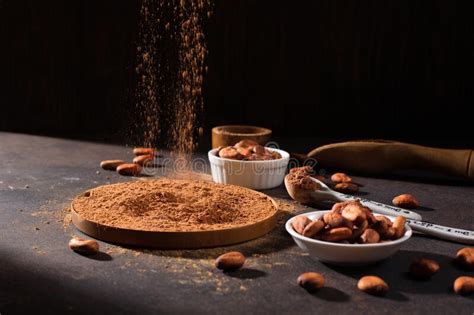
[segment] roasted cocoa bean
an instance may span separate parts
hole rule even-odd
[[[394,198],[392,201],[393,204],[398,207],[410,209],[417,208],[420,206],[418,201],[415,198],[415,197],[409,194],[403,194]]]
[[[295,231],[300,234],[303,234],[305,227],[312,222],[308,217],[304,216],[299,216],[295,218],[291,223],[292,226]]]
[[[474,277],[466,276],[461,276],[456,279],[453,286],[455,293],[462,295],[468,295],[474,293]]]
[[[325,226],[325,224],[324,222],[320,220],[315,220],[317,221],[313,221],[306,225],[303,231],[302,235],[306,237],[312,237],[319,233]]]
[[[358,186],[354,184],[349,182],[350,183],[342,182],[344,183],[339,183],[334,186],[334,189],[339,192],[344,193],[353,194],[359,191],[359,187]]]
[[[410,266],[410,274],[414,277],[418,279],[422,279],[425,280],[431,278],[434,274],[438,272],[440,268],[439,264],[435,261],[430,259],[423,258],[420,258],[413,261]]]
[[[238,269],[242,267],[244,264],[246,260],[245,256],[241,253],[236,251],[232,251],[234,252],[229,252],[222,255],[217,258],[215,262],[216,267],[224,271],[233,271]]]
[[[379,233],[374,230],[369,228],[370,229],[366,229],[361,235],[360,238],[360,242],[364,244],[378,243],[380,239],[380,237]]]
[[[345,174],[346,173],[342,173],[338,172],[340,173],[334,173],[331,177],[331,181],[335,183],[347,183],[352,182],[352,178]]]
[[[118,166],[126,163],[122,160],[105,160],[100,163],[100,167],[105,170],[111,170],[115,171]]]
[[[455,261],[460,265],[468,269],[474,269],[474,248],[470,247],[466,247],[461,249],[457,252],[457,253]]]
[[[88,239],[84,239],[77,237],[73,237],[69,242],[69,248],[74,251],[80,254],[85,255],[92,255],[98,253],[99,249],[99,245],[97,241]]]
[[[156,151],[153,148],[137,147],[133,149],[133,154],[137,156],[142,155],[156,155]]]
[[[154,159],[154,156],[152,155],[138,155],[140,156],[136,156],[133,160],[133,163],[137,164],[141,166],[147,165],[148,164],[152,164]]]
[[[321,236],[321,240],[331,242],[337,242],[346,240],[350,239],[352,235],[352,230],[349,228],[345,227],[341,227],[339,228],[335,228],[325,231]]]
[[[394,221],[392,225],[394,232],[393,238],[395,239],[399,239],[400,238],[405,234],[405,230],[406,218],[401,216],[397,216]]]
[[[133,163],[126,163],[117,167],[116,171],[121,175],[126,176],[137,176],[140,174],[141,170],[141,166],[137,164]]]
[[[380,296],[384,295],[388,292],[389,288],[388,284],[382,279],[380,277],[374,276],[364,276],[359,280],[357,285],[358,289],[369,294]]]
[[[313,272],[308,272],[301,274],[297,279],[297,284],[304,288],[309,292],[314,292],[323,287],[325,282],[325,278],[321,274]]]
[[[219,157],[224,158],[230,159],[239,160],[243,159],[244,156],[239,153],[236,148],[235,148],[231,146],[227,146],[229,147],[222,148],[219,152]]]

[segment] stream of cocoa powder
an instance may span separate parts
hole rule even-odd
[[[166,0],[143,0],[140,12],[140,21],[137,48],[137,64],[136,68],[137,82],[135,94],[135,107],[131,117],[133,122],[130,131],[132,137],[137,145],[152,147],[165,146],[173,152],[181,154],[189,154],[196,149],[199,124],[203,109],[202,87],[205,73],[207,69],[204,62],[208,53],[204,29],[204,22],[212,15],[212,7],[211,0],[182,0],[178,1]]]

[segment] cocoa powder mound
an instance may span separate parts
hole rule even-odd
[[[321,188],[319,184],[310,179],[313,172],[311,166],[303,166],[305,167],[292,168],[286,178],[288,182],[292,185],[301,189],[310,190],[317,190]]]
[[[108,226],[138,230],[155,231],[194,231],[213,230],[237,227],[255,223],[275,214],[277,210],[269,197],[246,188],[195,180],[161,179],[129,182],[97,187],[78,197],[74,201],[74,209],[82,218]]]

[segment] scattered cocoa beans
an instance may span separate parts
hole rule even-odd
[[[105,170],[111,170],[115,171],[118,166],[126,163],[122,160],[105,160],[100,163],[100,167]]]
[[[455,293],[462,295],[468,295],[474,293],[474,277],[466,276],[462,276],[457,278],[454,282],[453,288]]]
[[[137,164],[133,163],[126,163],[117,167],[116,171],[121,175],[126,176],[137,176],[140,174],[141,170],[141,166]]]
[[[229,252],[224,254],[220,256],[215,260],[215,264],[217,268],[222,270],[225,271],[232,271],[236,270],[240,268],[245,264],[246,258],[242,253],[235,251],[231,252]]]
[[[454,282],[453,288],[455,293],[462,295],[466,295],[474,293],[474,277],[462,276],[457,278]]]
[[[304,288],[309,292],[314,292],[320,289],[324,286],[325,280],[324,276],[318,273],[312,272],[308,272],[301,274],[297,279],[297,284]]]
[[[133,163],[137,164],[141,166],[143,166],[149,163],[154,160],[154,156],[152,155],[138,155],[133,159]]]
[[[340,173],[334,173],[331,177],[331,181],[334,183],[348,183],[352,182],[352,178],[345,174],[346,173],[342,173],[338,172]]]
[[[132,163],[127,163],[122,160],[105,160],[100,163],[101,167],[106,170],[113,170],[118,172],[119,174],[127,176],[135,176],[139,175],[141,171],[141,167],[147,163],[151,160],[153,160],[156,155],[156,151],[152,148],[137,147],[133,149],[133,153],[136,155]]]
[[[344,193],[353,194],[359,191],[359,186],[355,184],[348,182],[343,182],[335,185],[334,188],[336,191]]]
[[[74,251],[80,254],[85,255],[91,255],[95,254],[99,252],[99,245],[97,241],[93,240],[88,240],[77,237],[73,237],[69,242],[69,248]]]
[[[392,201],[393,204],[398,207],[410,209],[417,208],[420,206],[418,201],[415,198],[415,197],[409,194],[401,194],[403,195],[396,196]]]
[[[297,233],[302,234],[303,234],[305,228],[311,221],[308,217],[304,216],[299,216],[293,220],[291,224],[293,228]]]
[[[379,277],[375,276],[364,276],[359,280],[357,285],[358,289],[369,294],[380,296],[382,296],[386,294],[389,290],[389,286],[388,285],[384,280]]]
[[[466,247],[459,250],[456,255],[455,261],[460,265],[468,269],[474,269],[474,248],[470,247]]]
[[[317,220],[315,221],[313,221],[306,225],[306,226],[301,234],[304,236],[308,237],[312,237],[319,233],[325,226],[325,224],[323,221]]]
[[[156,151],[153,148],[137,147],[133,149],[133,154],[137,156],[142,155],[156,155]]]
[[[426,280],[430,278],[436,273],[438,272],[440,268],[439,264],[435,261],[430,259],[422,258],[420,258],[413,261],[410,266],[410,274],[417,279]]]

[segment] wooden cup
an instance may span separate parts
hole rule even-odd
[[[260,144],[260,145],[264,145],[270,141],[272,132],[271,130],[266,128],[254,126],[240,125],[226,125],[224,126],[217,126],[212,129],[212,148],[216,148],[222,146],[231,146],[244,139],[248,139],[253,140]]]

